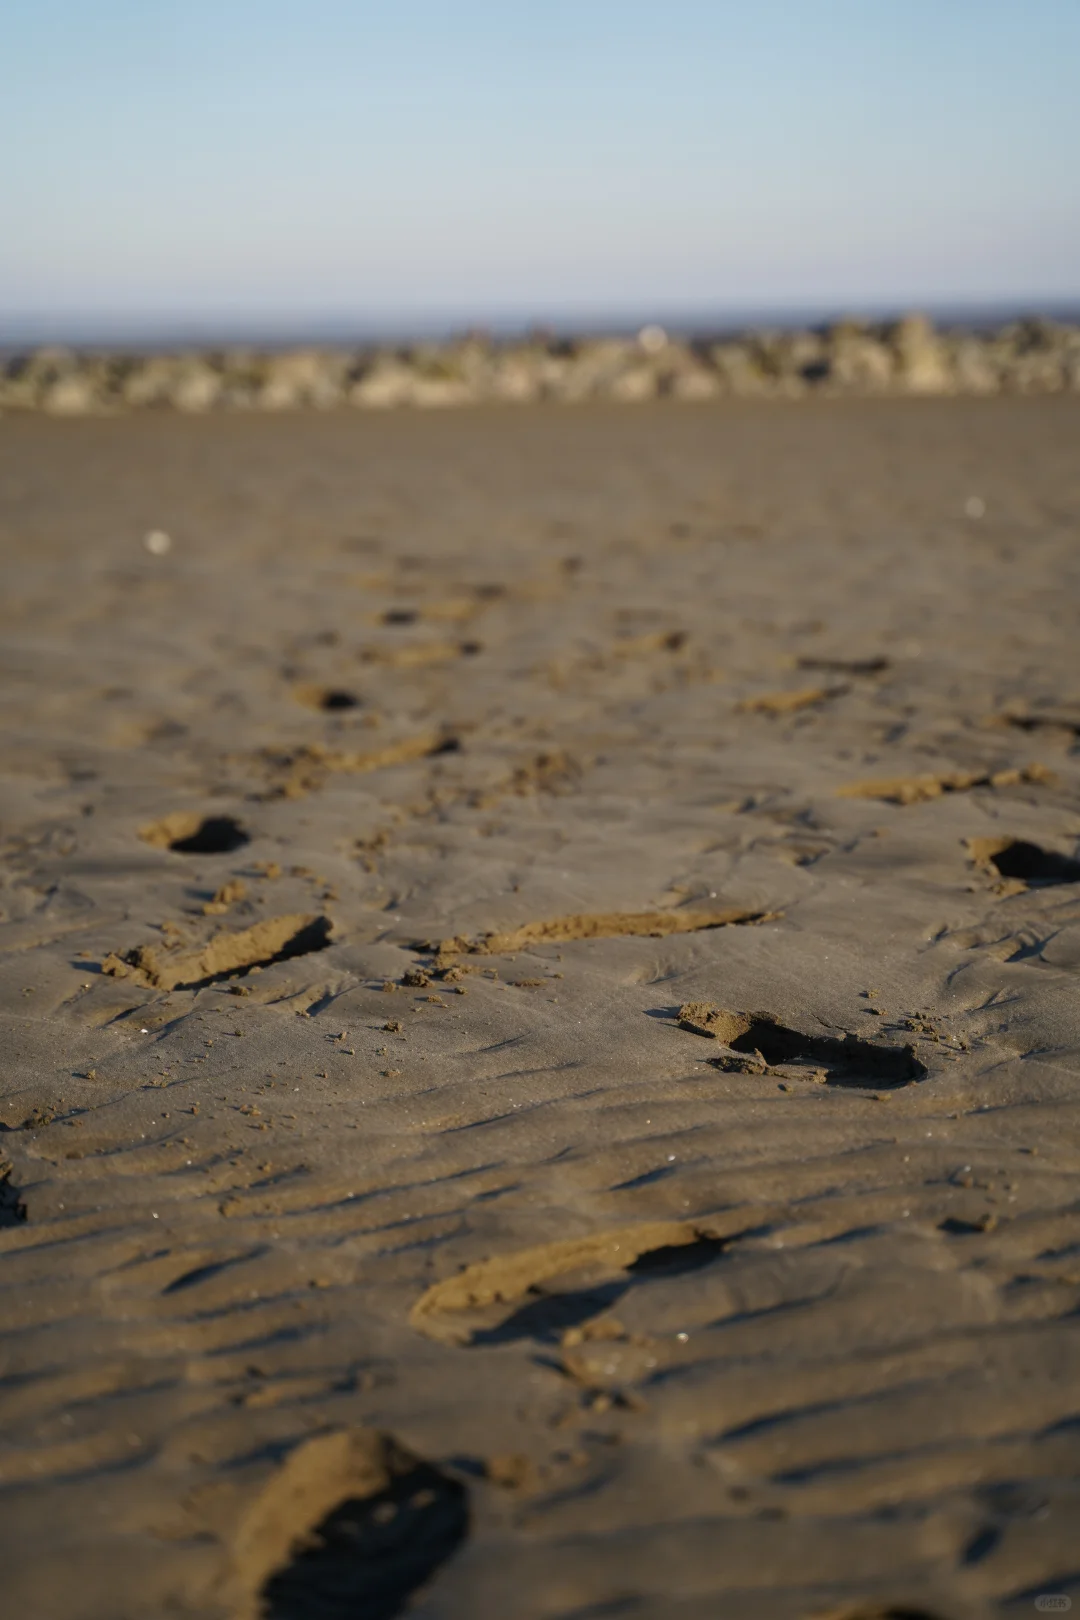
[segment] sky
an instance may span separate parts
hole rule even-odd
[[[176,327],[240,333],[636,320],[750,313],[1080,305],[1080,0],[380,0],[8,0],[0,13],[0,332],[54,335]]]

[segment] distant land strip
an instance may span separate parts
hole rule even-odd
[[[1080,392],[1080,326],[1032,316],[986,330],[935,326],[918,314],[883,323],[849,319],[821,328],[749,331],[737,337],[688,339],[648,325],[635,336],[559,338],[546,333],[502,341],[479,333],[439,342],[348,347],[178,349],[166,352],[40,347],[0,356],[0,414],[37,411],[68,417],[166,408],[183,412],[412,407],[431,408],[504,403],[679,400],[702,401],[729,396],[790,399],[821,395],[976,395]]]

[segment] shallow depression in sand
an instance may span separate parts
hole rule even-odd
[[[412,1594],[424,1587],[467,1538],[469,1523],[468,1500],[463,1484],[397,1447],[388,1448],[387,1483],[369,1496],[347,1496],[304,1534],[302,1544],[286,1566],[267,1579],[261,1594],[260,1620],[371,1620],[388,1620],[407,1611]]]
[[[1033,887],[1040,887],[1080,882],[1080,860],[1042,847],[1026,840],[1011,838],[975,838],[968,841],[969,852],[976,865],[993,868],[1001,877]]]
[[[865,1041],[851,1034],[840,1036],[808,1033],[786,1026],[768,1012],[739,1012],[713,1007],[707,1003],[686,1003],[678,1010],[682,1027],[716,1039],[728,1050],[710,1061],[718,1068],[795,1071],[795,1078],[805,1077],[840,1086],[903,1086],[926,1077],[928,1071],[909,1045],[893,1046]]]
[[[250,842],[250,835],[236,818],[226,815],[203,816],[192,812],[177,812],[139,828],[139,836],[147,843],[182,854],[201,855],[215,855],[235,852]]]

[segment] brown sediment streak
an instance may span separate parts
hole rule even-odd
[[[368,615],[374,623],[389,625],[411,625],[425,621],[460,622],[475,616],[493,597],[482,593],[471,592],[471,594],[424,601],[416,601],[386,608]],[[495,595],[501,594],[497,589]]]
[[[363,663],[375,663],[392,668],[419,668],[427,665],[450,662],[478,651],[476,644],[446,641],[429,641],[396,647],[382,646],[365,648],[361,656]]]
[[[201,951],[174,955],[149,946],[138,947],[124,956],[109,954],[101,966],[104,973],[158,989],[197,988],[229,975],[326,948],[331,943],[332,925],[329,918],[318,914],[293,914],[265,920],[248,929],[234,933],[220,932]]]
[[[677,652],[683,650],[688,640],[687,633],[679,628],[646,632],[635,636],[620,637],[609,650],[612,655],[618,657],[633,657],[644,656],[656,652]]]
[[[792,713],[821,703],[843,694],[848,689],[843,685],[829,687],[817,687],[763,694],[742,700],[734,706],[738,711],[777,714]]]
[[[515,766],[510,775],[489,787],[477,789],[468,794],[467,802],[473,809],[487,809],[501,803],[509,795],[524,797],[534,794],[563,794],[574,790],[579,784],[584,768],[584,763],[563,751],[558,749],[540,752],[531,759]]]
[[[1058,730],[1080,734],[1080,714],[1074,709],[1050,709],[1033,711],[1025,707],[1012,707],[987,717],[987,725],[1011,727],[1028,732],[1033,732],[1041,729]]]
[[[546,1280],[585,1267],[626,1268],[650,1251],[693,1244],[701,1239],[730,1236],[728,1225],[719,1217],[692,1221],[657,1221],[610,1229],[573,1239],[556,1241],[492,1258],[466,1266],[461,1272],[429,1287],[415,1303],[410,1313],[411,1326],[433,1337],[443,1337],[436,1320],[446,1313],[457,1313],[515,1301]]]
[[[844,785],[836,790],[837,796],[874,799],[904,805],[932,800],[947,793],[968,791],[980,787],[1008,787],[1027,783],[1049,785],[1055,781],[1053,772],[1037,762],[1021,768],[1007,769],[991,773],[969,772],[928,773],[904,777],[865,780]]]
[[[456,747],[456,740],[441,730],[400,739],[377,748],[358,751],[332,749],[317,743],[308,744],[289,752],[266,750],[263,757],[282,772],[282,777],[271,790],[272,796],[291,798],[299,797],[320,787],[330,774],[368,772],[450,751]]]
[[[460,937],[440,942],[441,952],[465,951],[477,954],[497,954],[514,951],[535,943],[559,943],[580,940],[634,936],[656,938],[741,924],[751,924],[774,920],[781,913],[738,908],[719,910],[687,910],[580,914],[528,923],[508,932],[486,932],[471,940]]]

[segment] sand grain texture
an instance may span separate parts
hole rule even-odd
[[[1028,1615],[1039,1593],[1080,1596],[1080,1110],[1080,757],[1077,753],[1080,401],[1061,398],[751,401],[385,416],[341,413],[59,419],[10,415],[0,426],[0,533],[4,555],[0,902],[0,1556],[6,1609],[29,1620],[272,1620],[411,1614],[429,1620],[774,1620],[914,1614],[942,1620]]]

